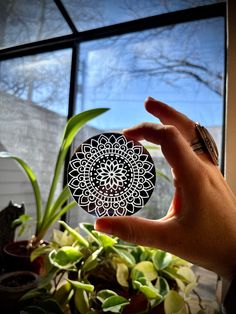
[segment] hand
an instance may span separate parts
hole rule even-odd
[[[145,103],[146,110],[161,120],[162,124],[143,123],[132,128],[124,130],[124,134],[136,140],[144,139],[153,143],[161,145],[162,152],[173,170],[173,180],[175,188],[173,199],[168,212],[164,218],[157,220],[151,220],[133,216],[123,217],[107,217],[96,219],[96,229],[119,237],[124,240],[146,246],[155,247],[168,251],[174,254],[213,271],[227,278],[236,273],[236,199],[223,177],[218,167],[213,164],[207,152],[199,154],[194,153],[190,145],[197,137],[195,129],[195,123],[187,117],[168,106],[149,97]]]

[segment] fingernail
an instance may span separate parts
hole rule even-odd
[[[157,100],[150,96],[148,96],[146,100],[148,101],[149,100],[157,101]]]
[[[95,223],[95,229],[98,231],[103,232],[108,234],[112,234],[112,225],[109,220],[108,218],[98,218]]]

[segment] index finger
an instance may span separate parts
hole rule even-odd
[[[187,141],[191,143],[192,142],[197,138],[197,135],[195,129],[195,122],[194,122],[186,116],[173,108],[162,102],[154,99],[152,97],[148,97],[145,102],[145,107],[147,111],[159,119],[163,124],[172,125],[176,127],[181,133]]]
[[[199,166],[200,160],[193,151],[188,143],[177,128],[171,125],[165,125],[150,123],[142,123],[130,129],[123,130],[123,133],[128,137],[130,137],[138,141],[144,139],[155,144],[161,145],[162,151],[169,164],[173,168],[176,179],[180,178],[180,177],[192,180],[192,177],[197,175],[199,171]]]

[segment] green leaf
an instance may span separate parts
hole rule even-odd
[[[82,236],[74,229],[72,228],[67,224],[63,221],[59,221],[59,222],[69,233],[78,243],[79,244],[83,246],[88,247],[89,245],[88,241]]]
[[[90,284],[86,284],[82,282],[78,281],[71,280],[67,279],[70,284],[71,284],[73,288],[77,289],[81,289],[86,291],[89,292],[93,292],[94,290],[94,286]]]
[[[143,250],[141,254],[140,255],[140,261],[146,261],[150,259],[152,254],[151,250],[146,248],[143,248]]]
[[[172,290],[170,290],[167,295],[164,301],[164,306],[165,314],[186,314],[188,313],[186,307],[185,302],[182,296],[179,295],[176,291]]]
[[[176,256],[172,255],[172,260],[171,265],[174,266],[184,266],[191,267],[192,265],[191,263],[187,261]]]
[[[144,277],[144,275],[140,270],[132,268],[134,269],[131,270],[131,274],[130,276],[133,281],[136,280],[137,280],[142,277]]]
[[[67,154],[69,148],[74,138],[79,131],[87,122],[96,117],[100,115],[108,110],[107,108],[99,108],[97,109],[93,109],[82,112],[70,118],[65,127],[63,136],[60,149],[57,158],[52,182],[49,194],[45,208],[45,211],[42,223],[40,224],[38,232],[39,234],[45,232],[45,225],[47,222],[52,220],[52,216],[56,213],[52,210],[53,208],[52,204],[58,181],[61,173],[61,169],[62,169],[64,165],[64,161]]]
[[[157,168],[156,170],[156,175],[161,177],[168,181],[170,184],[171,181],[169,177],[165,174],[159,170]]]
[[[74,299],[76,309],[78,310],[80,314],[86,314],[89,310],[90,312],[89,300],[88,295],[86,291],[82,289],[76,289]]]
[[[112,249],[124,262],[128,264],[128,266],[134,266],[136,262],[135,259],[131,253],[125,250],[117,248],[113,246]]]
[[[68,200],[71,195],[70,191],[68,186],[65,186],[61,193],[59,195],[55,202],[53,204],[50,210],[53,213],[57,212],[58,208],[59,210],[63,204]]]
[[[40,283],[39,281],[38,289],[43,289],[43,288],[47,289],[49,285],[50,287],[51,285],[52,280],[56,277],[56,276],[59,271],[60,270],[56,267],[52,266],[43,277],[40,278]],[[49,289],[48,290],[49,292]]]
[[[16,219],[13,221],[11,227],[12,225],[12,229],[13,228],[19,225],[27,222],[33,219],[32,218],[32,217],[26,214],[22,214],[24,215],[20,215],[18,219]]]
[[[52,249],[50,246],[46,245],[42,246],[38,246],[36,249],[35,248],[32,252],[30,256],[30,261],[33,262],[37,257],[50,253]]]
[[[116,295],[118,296],[112,296],[106,299],[102,305],[102,308],[104,312],[108,312],[109,311],[115,313],[120,313],[124,306],[129,304],[129,302],[126,298]]]
[[[184,290],[184,293],[186,297],[189,297],[190,294],[195,287],[196,289],[197,283],[198,282],[192,282],[188,284],[187,284]]]
[[[138,288],[138,290],[144,294],[148,299],[155,299],[160,300],[162,299],[162,295],[160,295],[157,289],[149,282],[147,286],[147,281],[140,279],[142,280],[136,281],[134,281],[134,283]],[[144,277],[143,279],[145,279]]]
[[[137,270],[143,273],[144,277],[151,281],[157,278],[157,272],[155,268],[154,267],[153,263],[150,261],[141,261],[143,262],[139,262],[132,270],[132,271]]]
[[[171,263],[172,259],[172,255],[169,253],[168,253],[164,251],[158,250],[153,254],[152,258],[154,265],[157,270],[162,270],[164,269]]]
[[[114,291],[107,289],[103,289],[105,290],[100,290],[97,294],[97,296],[96,296],[98,300],[102,303],[108,298],[112,296],[117,296],[117,292],[116,294]]]
[[[196,277],[193,271],[188,267],[181,267],[177,270],[177,274],[185,278],[188,283],[192,283],[196,282]]]
[[[4,152],[0,152],[0,158],[10,158],[16,160],[24,170],[30,181],[33,189],[36,203],[36,215],[38,225],[41,221],[42,217],[42,201],[40,189],[37,181],[35,173],[33,171],[22,159],[15,155],[8,152],[2,151]]]
[[[20,301],[26,301],[30,299],[38,298],[43,297],[41,296],[45,294],[45,289],[44,289],[34,288],[36,289],[32,289],[24,294],[20,299]]]
[[[117,241],[111,237],[107,235],[100,232],[94,230],[93,232],[92,230],[92,233],[99,242],[101,246],[105,248],[105,247],[109,247],[112,246],[117,243]]]
[[[40,231],[37,236],[40,239],[42,239],[44,236],[49,227],[55,223],[56,222],[66,213],[72,208],[78,205],[76,202],[77,201],[73,201],[66,205],[58,211],[53,215],[52,215],[50,219],[48,219],[44,226],[40,229]]]
[[[65,307],[66,305],[69,301],[72,295],[71,293],[72,291],[71,286],[69,282],[66,282],[62,285],[61,285],[59,289],[57,288],[55,292],[54,291],[53,296],[55,299],[60,305],[60,306]]]
[[[64,232],[60,230],[56,229],[53,230],[52,241],[61,247],[64,246],[72,246],[72,245],[75,241],[74,237],[65,230]]]
[[[160,145],[145,145],[145,148],[148,150],[160,150]]]
[[[102,252],[103,248],[102,247],[92,253],[85,261],[83,265],[82,270],[85,272],[87,272],[93,269],[97,266],[98,262],[97,259],[101,252]]]
[[[89,223],[80,223],[79,225],[81,229],[85,231],[94,242],[96,242],[100,247],[100,243],[99,241],[92,232],[92,231],[96,230],[94,229],[94,225]]]
[[[161,273],[165,274],[166,277],[172,279],[176,280],[177,279],[181,280],[183,283],[187,283],[187,281],[184,277],[179,274],[178,273],[178,269],[173,268],[169,267],[167,267],[161,271],[163,272]]]
[[[58,251],[54,250],[49,254],[49,259],[51,264],[61,269],[68,269],[70,268],[77,263],[83,258],[83,254],[77,248],[69,246],[67,246],[60,248]]]
[[[155,286],[161,295],[164,297],[167,295],[170,289],[169,290],[169,285],[166,279],[162,277],[158,277],[157,281],[156,282]]]
[[[128,287],[129,285],[128,281],[129,275],[129,270],[126,264],[122,263],[117,263],[117,267],[116,274],[117,281],[120,285],[124,287]]]

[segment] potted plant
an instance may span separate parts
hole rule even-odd
[[[60,222],[66,231],[54,230],[52,241],[44,249],[36,248],[31,255],[32,260],[46,251],[50,267],[48,272],[42,279],[38,288],[24,295],[24,301],[30,300],[31,310],[40,308],[40,301],[46,297],[54,300],[60,308],[61,312],[86,314],[99,313],[164,313],[168,314],[179,313],[185,314],[190,313],[188,302],[191,290],[197,286],[197,279],[191,268],[191,264],[169,253],[157,249],[124,243],[120,239],[95,231],[92,224],[80,223],[80,230],[73,229],[64,222]],[[31,313],[27,307],[23,313]],[[81,232],[86,233],[84,237]]]
[[[36,228],[33,237],[24,242],[18,243],[10,243],[8,247],[5,247],[5,255],[7,255],[7,263],[9,266],[9,259],[21,257],[21,259],[25,259],[26,264],[25,269],[29,268],[28,262],[30,253],[31,253],[32,249],[43,244],[44,237],[50,227],[64,214],[73,207],[75,206],[76,202],[68,202],[70,195],[69,189],[66,185],[57,198],[55,198],[55,192],[64,163],[65,159],[71,144],[76,135],[83,126],[90,120],[107,111],[109,109],[103,108],[99,108],[82,112],[72,117],[67,123],[65,127],[55,166],[53,177],[49,193],[46,203],[45,208],[42,208],[42,200],[40,190],[36,176],[31,168],[27,164],[27,163],[17,156],[8,152],[0,152],[0,158],[11,158],[17,161],[26,173],[32,185],[34,193],[36,205]],[[17,262],[13,261],[13,264],[17,265]]]
[[[20,271],[14,272],[6,273],[0,276],[0,307],[2,312],[5,313],[17,314],[20,310],[18,300],[28,291],[33,289],[37,287],[38,282],[39,278],[37,274],[29,271]]]

